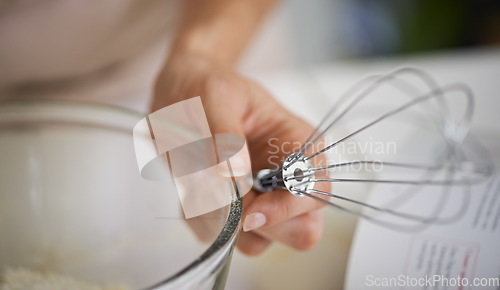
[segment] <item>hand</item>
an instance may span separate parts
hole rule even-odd
[[[313,131],[312,127],[286,110],[261,87],[249,80],[237,75],[230,68],[212,61],[207,57],[191,54],[182,54],[170,58],[157,78],[152,106],[152,111],[191,97],[200,96],[202,101],[212,134],[230,133],[246,137],[254,173],[261,169],[275,167],[276,161],[282,162],[291,152],[291,146],[285,147],[290,152],[276,152],[275,146],[280,146],[285,142],[302,144]],[[297,197],[286,191],[278,191],[270,193],[260,194],[252,190],[244,196],[243,228],[237,246],[246,255],[259,255],[275,240],[299,250],[307,250],[316,245],[321,238],[323,227],[322,203],[306,197]]]

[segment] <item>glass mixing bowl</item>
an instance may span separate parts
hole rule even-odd
[[[177,193],[171,181],[149,181],[140,176],[135,158],[132,134],[133,127],[143,116],[138,113],[104,105],[57,101],[10,101],[0,103],[0,284],[19,283],[23,286],[51,281],[109,287],[105,289],[142,289],[218,289],[224,286],[232,252],[237,239],[241,215],[241,200],[234,201],[227,207],[193,219],[185,220]],[[50,289],[39,285],[37,289]]]

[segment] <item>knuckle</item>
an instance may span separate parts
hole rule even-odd
[[[288,219],[292,217],[291,215],[292,213],[292,203],[290,202],[283,202],[279,204],[281,205],[281,212],[283,218]],[[288,200],[290,200],[289,198]]]
[[[293,211],[294,213],[293,206],[293,198],[286,198],[281,200],[277,200],[277,201],[273,203],[276,205],[276,210],[273,212],[280,216],[278,217],[276,222],[280,222],[284,221],[293,217]]]
[[[207,89],[211,89],[216,88],[220,86],[225,84],[227,82],[226,78],[218,74],[211,74],[207,76],[206,75],[205,84]]]
[[[305,224],[305,225],[299,232],[295,239],[294,248],[300,251],[307,251],[313,248],[320,242],[322,235],[323,231],[323,227],[322,220],[316,219],[312,219]]]
[[[267,246],[263,244],[258,242],[257,243],[241,245],[238,245],[238,249],[244,254],[248,256],[256,256],[260,255],[265,249],[266,247]]]
[[[266,216],[268,225],[273,225],[278,224],[290,218],[290,214],[292,214],[292,206],[288,196],[289,192],[276,192],[276,194],[270,194],[260,195],[258,198],[258,203],[260,210],[264,212]]]
[[[205,89],[206,91],[222,93],[225,92],[229,92],[233,91],[237,89],[237,82],[235,82],[234,78],[229,75],[225,74],[211,74],[206,77],[205,82]]]
[[[320,239],[320,235],[319,235],[315,232],[310,232],[306,234],[303,234],[300,239],[299,237],[297,244],[295,246],[296,249],[300,251],[306,251],[310,250],[316,246],[319,243]]]

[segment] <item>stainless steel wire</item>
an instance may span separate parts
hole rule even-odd
[[[468,158],[469,152],[487,154],[477,141],[468,134],[472,121],[475,103],[473,94],[468,86],[458,83],[441,86],[427,72],[414,68],[401,68],[387,74],[368,76],[349,88],[329,110],[309,137],[295,153],[291,154],[278,169],[262,171],[257,177],[255,188],[262,191],[271,191],[275,189],[288,189],[292,194],[317,200],[335,208],[364,218],[384,226],[400,230],[415,230],[431,223],[441,223],[455,220],[465,209],[471,185],[486,179],[494,171],[494,167],[484,155],[482,160]],[[418,128],[433,128],[437,137],[444,143],[431,150],[437,163],[427,164],[420,162],[404,162],[400,160],[363,160],[357,159],[339,162],[330,162],[329,158],[323,156],[335,148],[382,124],[388,120],[400,121],[397,116],[414,109],[422,121],[411,124]],[[329,192],[314,188],[321,183],[351,183],[358,184],[365,183],[399,185],[409,186],[398,191],[401,195],[382,206],[370,204],[333,191]],[[391,89],[391,97],[396,97],[399,101],[386,105],[383,112],[340,138],[330,140],[321,148],[317,148],[328,132],[337,131],[341,122],[348,124],[355,121],[351,113],[385,87]],[[335,176],[334,170],[351,168],[355,165],[378,165],[387,168],[412,171],[406,178],[386,177],[382,175],[374,177],[349,177]],[[433,209],[429,214],[410,213],[397,210],[417,195],[427,191],[429,186],[438,186],[440,194]],[[463,196],[464,201],[455,215],[445,217],[440,214],[451,194],[459,191]],[[462,112],[455,119],[451,105],[460,102],[464,103]],[[396,223],[392,220],[383,218],[383,214],[414,222],[410,224]],[[312,165],[317,158],[326,159],[328,164],[316,166]],[[340,202],[361,206],[363,210],[357,211],[347,207]],[[426,142],[425,137],[420,137],[425,140],[413,140],[413,143]],[[457,95],[463,96],[461,101],[457,100]],[[401,132],[392,132],[396,136]]]

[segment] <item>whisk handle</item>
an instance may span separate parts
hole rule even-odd
[[[286,189],[284,182],[283,183],[282,170],[280,169],[275,170],[267,169],[263,169],[258,172],[254,181],[253,188],[260,192],[269,192],[278,189]]]

